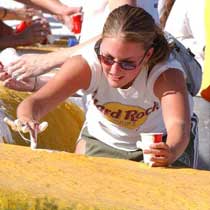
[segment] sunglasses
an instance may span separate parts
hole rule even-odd
[[[130,61],[131,62],[127,61],[115,61],[113,57],[111,56],[106,56],[102,54],[100,54],[100,47],[102,39],[99,39],[96,43],[94,47],[95,52],[100,62],[105,65],[110,66],[111,66],[115,63],[117,63],[120,67],[121,69],[126,70],[134,70],[140,65],[141,65],[149,49],[149,48],[146,50],[144,54],[141,58],[139,62],[135,63]]]
[[[113,57],[107,56],[105,56],[101,54],[100,54],[98,55],[97,55],[101,63],[107,65],[107,66],[111,66],[115,63],[117,63],[120,67],[121,69],[126,70],[133,70],[137,68],[143,61],[145,57],[145,53],[144,55],[139,62],[136,63],[127,61],[115,61]]]

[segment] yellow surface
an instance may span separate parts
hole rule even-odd
[[[209,171],[205,171],[182,168],[151,168],[141,163],[125,160],[106,158],[96,158],[76,155],[71,153],[59,152],[50,153],[43,150],[32,150],[28,147],[24,147],[4,144],[0,144],[0,210],[75,210],[79,209],[84,210],[166,210],[210,210],[210,175]]]
[[[205,53],[204,68],[203,79],[202,86],[201,90],[205,90],[206,91],[200,94],[209,101],[210,101],[210,1],[208,0],[206,0],[205,9],[205,20],[206,38],[206,44]]]
[[[67,46],[67,41],[70,37],[70,36],[68,37],[62,37],[61,39],[57,40],[52,44],[40,45],[42,44],[36,44],[28,46],[18,46],[17,49],[19,51],[21,51],[21,54],[28,53],[46,53],[54,51],[57,51],[59,49],[68,47]]]
[[[84,121],[84,114],[80,108],[76,105],[72,103],[68,103],[66,102],[57,107],[54,111],[50,112],[46,117],[41,120],[43,121],[47,121],[49,125],[47,129],[42,133],[38,135],[38,148],[46,148],[51,149],[62,150],[70,152],[73,152],[75,148],[75,142],[78,137],[81,128]],[[14,120],[16,119],[16,109],[18,105],[24,98],[28,96],[28,93],[19,92],[8,89],[0,85],[0,93],[1,109],[3,109],[5,114],[10,118]],[[22,145],[27,145],[29,146],[28,142],[24,141],[17,132],[11,131],[15,144]]]

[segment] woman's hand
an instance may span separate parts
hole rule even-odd
[[[150,149],[147,149],[143,150],[144,154],[150,154],[154,157],[151,158],[151,166],[154,167],[166,167],[170,165],[173,162],[175,154],[173,154],[172,150],[170,148],[166,143],[162,142],[158,143],[155,143],[150,146]]]

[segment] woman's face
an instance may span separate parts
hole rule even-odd
[[[137,76],[141,70],[143,63],[147,62],[149,58],[148,53],[150,52],[146,52],[142,44],[133,42],[129,42],[125,41],[122,38],[117,37],[113,38],[104,38],[101,44],[100,49],[100,53],[99,57],[102,66],[103,72],[109,83],[111,87],[118,88],[126,88],[130,87]]]

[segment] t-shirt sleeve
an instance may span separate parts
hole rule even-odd
[[[151,90],[151,93],[154,97],[154,91],[153,93],[154,85],[155,82],[161,74],[171,68],[182,72],[184,76],[185,80],[186,79],[186,75],[183,68],[180,63],[171,56],[167,59],[169,60],[163,63],[158,64],[154,66],[149,75],[147,83],[147,90]]]
[[[91,79],[89,87],[86,90],[82,89],[79,92],[79,94],[90,94],[94,92],[97,89],[100,82],[100,80],[102,72],[101,65],[94,50],[94,45],[89,45],[88,47],[84,47],[80,52],[81,56],[85,59],[89,66],[91,71]]]

